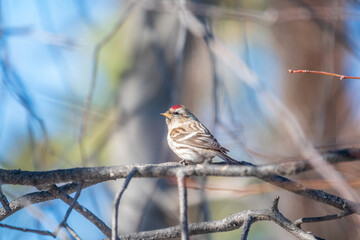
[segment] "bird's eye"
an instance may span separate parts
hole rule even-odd
[[[179,115],[179,113],[178,112],[174,112],[174,115]]]

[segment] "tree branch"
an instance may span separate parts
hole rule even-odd
[[[185,186],[185,176],[183,172],[179,171],[177,174],[178,191],[179,197],[179,204],[180,214],[179,214],[181,233],[181,240],[189,240],[189,228],[188,224],[187,205],[187,190]]]
[[[150,178],[167,177],[176,177],[177,170],[181,169],[186,176],[217,176],[240,177],[256,177],[263,178],[276,175],[293,175],[313,169],[308,160],[301,160],[301,161],[277,163],[263,165],[257,166],[247,162],[243,161],[243,165],[224,165],[218,164],[196,165],[189,165],[185,167],[178,163],[173,162],[158,164],[147,164],[120,166],[105,167],[79,168],[65,169],[46,171],[32,171],[12,170],[0,169],[0,183],[5,184],[22,185],[44,187],[54,184],[73,182],[102,182],[110,180],[115,180],[121,178],[126,178],[135,166],[138,170],[134,176],[139,178],[144,177]],[[325,153],[322,157],[332,164],[342,162],[356,161],[360,159],[360,149],[345,149],[337,151]]]
[[[254,217],[250,216],[246,219],[245,220],[243,224],[243,227],[240,240],[246,240],[248,236],[250,229],[250,227],[253,222],[253,218]]]
[[[113,38],[125,21],[129,15],[132,11],[134,7],[137,2],[133,0],[130,0],[124,4],[126,4],[123,11],[118,20],[111,30],[111,31],[106,34],[105,37],[100,40],[96,45],[94,49],[93,55],[92,70],[91,79],[91,83],[87,98],[82,120],[80,128],[79,138],[80,148],[83,163],[85,163],[86,158],[85,153],[83,146],[83,139],[86,135],[89,113],[92,102],[93,95],[95,90],[99,60],[100,53],[103,47]]]
[[[339,74],[331,73],[323,71],[307,70],[293,70],[289,69],[288,72],[291,73],[307,73],[318,74],[332,76],[337,77],[341,80],[346,79],[360,79],[360,77],[348,76]]]
[[[184,167],[177,163],[150,164],[140,165],[136,165],[137,171],[134,177],[171,177],[176,176],[176,173],[180,168],[186,176],[213,176],[250,177],[257,177],[265,181],[294,193],[335,207],[342,210],[351,209],[358,213],[360,206],[359,204],[319,190],[307,188],[301,184],[280,176],[272,176],[279,174],[295,174],[309,170],[311,167],[305,159],[301,161],[271,164],[258,166],[216,165],[218,164],[198,165],[190,165]],[[12,184],[38,186],[43,186],[47,184],[73,182],[83,182],[84,188],[102,182],[127,177],[135,165],[108,167],[84,168],[79,168],[38,172],[33,172],[17,170],[8,170],[0,169],[0,182],[8,184]],[[0,208],[0,221],[15,212],[31,204],[55,199],[55,197],[45,192],[29,194],[14,200],[9,205],[13,212],[7,214],[4,208]],[[324,159],[331,163],[354,161],[359,159],[359,149],[345,149],[334,152],[330,152],[323,155]],[[76,191],[76,184],[70,184],[59,187],[68,194]]]
[[[11,212],[11,208],[9,207],[9,203],[7,198],[4,194],[2,190],[2,185],[0,185],[0,201],[4,209],[5,209],[7,213],[10,213]]]
[[[75,202],[74,205],[74,209],[84,216],[86,218],[91,222],[101,231],[109,238],[111,237],[111,229],[100,219],[89,210],[81,205],[77,202]],[[74,201],[72,197],[71,197],[67,194],[63,192],[55,185],[51,186],[48,191],[69,205],[71,205]]]
[[[70,234],[73,238],[74,237],[75,240],[81,240],[81,239],[73,229],[72,229],[65,221],[64,226]]]
[[[128,185],[133,177],[137,170],[137,168],[133,168],[129,174],[126,178],[122,188],[116,195],[114,201],[113,206],[112,225],[112,235],[111,239],[114,240],[116,240],[116,236],[118,235],[118,212],[120,201],[121,198],[125,190],[127,189]]]
[[[83,188],[105,181],[128,177],[133,174],[133,177],[174,177],[180,170],[184,175],[184,177],[197,176],[218,176],[241,177],[256,177],[277,186],[299,195],[330,205],[342,210],[347,210],[347,214],[355,213],[360,213],[360,204],[350,201],[329,193],[319,190],[308,188],[296,182],[275,174],[295,174],[309,170],[311,166],[306,160],[294,162],[288,162],[256,166],[246,162],[241,162],[247,166],[241,165],[209,164],[182,166],[177,163],[149,164],[111,167],[79,168],[38,172],[33,172],[17,170],[8,170],[0,169],[0,182],[3,184],[13,184],[32,185],[43,189],[50,188],[45,186],[52,183],[83,182]],[[28,194],[12,201],[9,205],[11,212],[7,212],[4,207],[0,209],[0,220],[4,219],[19,210],[29,205],[54,199],[59,198],[66,202],[70,205],[74,203],[74,209],[78,211],[96,225],[109,239],[111,235],[111,230],[99,219],[95,215],[72,199],[68,194],[76,191],[77,183],[69,183],[57,188],[52,187],[50,193],[46,191],[42,191]],[[323,157],[330,163],[344,162],[357,160],[359,155],[359,149],[346,149],[324,154]],[[192,230],[189,226],[189,234]]]
[[[9,203],[9,207],[11,208],[11,212],[6,212],[5,208],[0,208],[0,221],[1,221],[6,218],[18,211],[30,205],[38,203],[52,200],[57,199],[57,197],[46,191],[41,191],[39,192],[35,192],[24,195],[15,199]],[[58,187],[61,191],[65,193],[70,194],[76,191],[77,184],[75,183],[70,183],[64,185],[60,187]],[[83,188],[85,188],[96,184],[96,182],[92,182],[94,183],[89,183],[83,184]]]
[[[77,201],[80,195],[82,188],[82,184],[78,184],[75,197],[74,198],[65,215],[63,219],[57,228],[54,232],[55,237],[56,236],[60,230],[60,229],[66,225],[67,225],[66,222],[69,216],[75,205],[76,202],[77,204]]]
[[[302,218],[294,221],[294,223],[296,226],[300,226],[305,223],[309,223],[318,222],[328,221],[342,218],[351,214],[353,212],[346,210],[341,213],[337,214],[327,215],[318,217],[314,217]]]
[[[189,225],[189,235],[196,235],[210,233],[231,231],[240,228],[244,223],[247,219],[251,218],[253,222],[262,221],[272,221],[276,223],[289,232],[300,239],[306,240],[310,240],[321,239],[311,234],[306,232],[286,218],[279,212],[277,207],[278,197],[274,200],[276,207],[273,206],[267,209],[253,210],[248,210],[241,212],[233,214],[225,218],[220,220],[204,222],[200,223],[193,223]],[[159,240],[164,239],[175,239],[180,238],[181,234],[181,226],[176,226],[157,230],[140,232],[138,233],[123,234],[118,237],[121,239],[137,240],[144,239],[155,239]]]
[[[29,232],[34,233],[45,236],[50,236],[54,238],[56,238],[56,236],[52,233],[49,231],[44,231],[40,230],[32,229],[17,227],[5,224],[0,223],[0,227],[4,228],[8,228],[9,229],[21,231],[25,232]]]

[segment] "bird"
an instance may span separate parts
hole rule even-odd
[[[237,164],[241,163],[226,154],[230,151],[220,145],[220,144],[207,128],[199,121],[197,117],[193,114],[183,105],[174,105],[168,111],[160,114],[166,117],[166,122],[168,130],[167,139],[169,146],[174,153],[181,158],[180,163],[187,165],[192,164],[211,163],[213,158],[217,156],[224,160],[226,163],[233,164]]]

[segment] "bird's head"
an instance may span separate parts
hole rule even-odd
[[[197,119],[185,106],[181,105],[174,105],[166,112],[160,114],[166,117],[166,121],[168,125],[179,125],[184,122],[191,120],[197,120]]]

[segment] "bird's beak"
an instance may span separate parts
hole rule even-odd
[[[170,114],[167,112],[163,113],[159,113],[162,115],[166,117],[166,118],[170,118]]]

